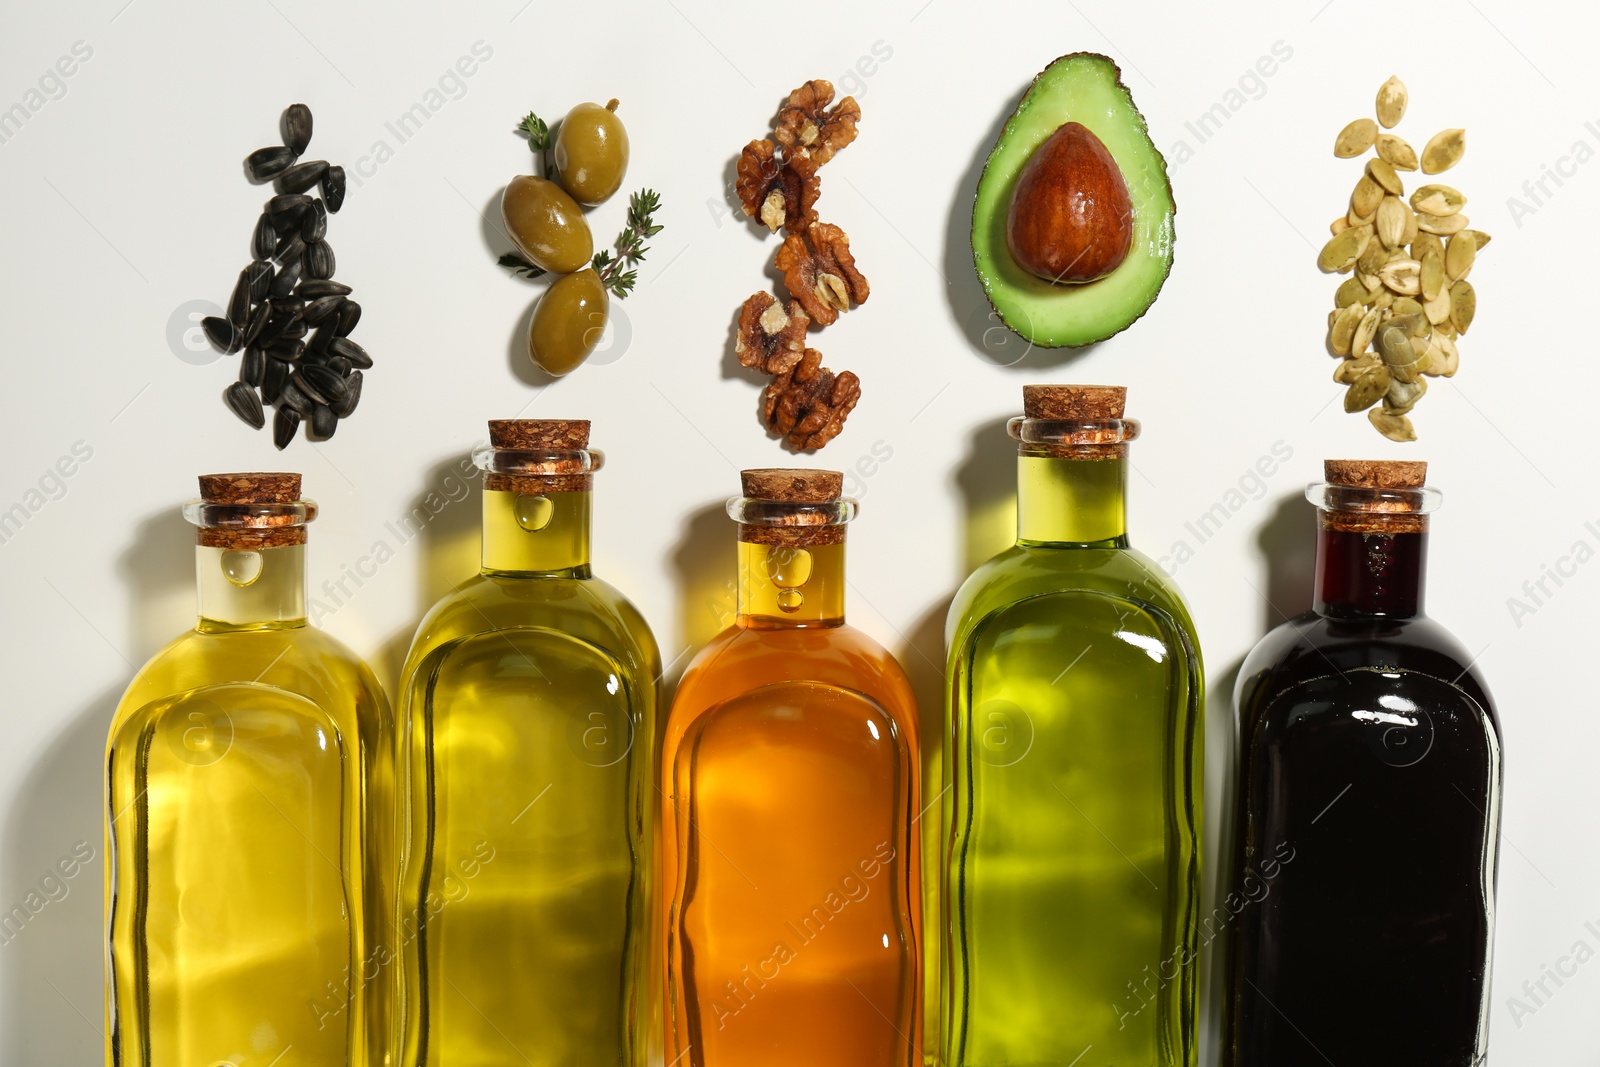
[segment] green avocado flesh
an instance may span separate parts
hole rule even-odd
[[[972,245],[976,270],[989,300],[1004,322],[1023,338],[1040,347],[1077,347],[1100,341],[1122,331],[1143,315],[1155,300],[1172,266],[1175,206],[1164,159],[1151,140],[1145,123],[1110,58],[1092,53],[1075,53],[1056,60],[1036,79],[1004,127],[978,182],[973,212]],[[1014,187],[1034,151],[1069,120],[1083,124],[1101,140],[1119,165],[1129,193],[1133,214],[1133,241],[1127,258],[1107,276],[1081,285],[1055,285],[1031,274],[1013,260],[1006,243],[1006,222]]]

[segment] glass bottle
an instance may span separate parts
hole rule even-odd
[[[941,922],[948,935],[940,968],[942,1061],[950,1067],[1029,1064],[1185,1067],[1196,1063],[1198,842],[1201,819],[1203,683],[1198,645],[1189,613],[1169,577],[1128,543],[1125,514],[1128,445],[1140,427],[1123,416],[1125,389],[1094,386],[1025,387],[1025,416],[1009,423],[1019,449],[1017,544],[979,567],[956,594],[947,623],[949,741]]]
[[[684,674],[664,730],[662,759],[666,989],[665,1063],[694,1067],[909,1067],[921,1059],[916,1043],[921,1007],[918,741],[914,698],[904,672],[889,653],[844,621],[844,524],[856,513],[855,501],[841,499],[842,475],[830,470],[750,470],[742,473],[743,497],[728,502],[738,528],[737,620],[700,651]]]
[[[1234,874],[1240,913],[1229,1010],[1231,1061],[1237,1067],[1275,1067],[1288,1063],[1359,1063],[1375,1067],[1470,1067],[1486,1057],[1490,958],[1497,862],[1501,759],[1496,713],[1466,651],[1422,610],[1428,518],[1441,496],[1424,485],[1425,463],[1328,461],[1323,482],[1307,489],[1319,512],[1314,608],[1270,632],[1246,658],[1236,688],[1241,758],[1239,789],[1241,860]]]
[[[408,839],[401,880],[400,931],[406,974],[404,1066],[608,1064],[644,1067],[647,1046],[653,775],[659,652],[647,624],[629,600],[590,571],[593,476],[604,456],[588,447],[588,421],[508,420],[490,422],[490,444],[473,457],[484,472],[482,572],[437,603],[422,620],[402,670],[400,724]]]
[[[115,712],[107,747],[107,1064],[111,1067],[330,1067],[374,1067],[391,1062],[394,970],[380,965],[393,916],[395,737],[390,709],[370,669],[339,641],[306,624],[305,525],[316,516],[316,504],[300,498],[299,474],[233,474],[201,477],[201,499],[187,504],[183,515],[197,526],[198,623],[151,659],[130,685]]]

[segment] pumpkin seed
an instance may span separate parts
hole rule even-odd
[[[1421,261],[1420,278],[1420,294],[1425,301],[1433,301],[1446,287],[1442,257],[1438,253],[1429,251]]]
[[[1473,229],[1467,229],[1458,232],[1471,234],[1474,240],[1476,252],[1484,249],[1491,239],[1490,235],[1482,231]]]
[[[1362,228],[1351,227],[1332,237],[1323,248],[1318,257],[1319,267],[1326,272],[1344,273],[1352,269],[1358,259],[1367,249],[1370,239],[1370,234]]]
[[[1369,408],[1385,395],[1392,380],[1389,370],[1380,366],[1357,377],[1351,382],[1344,400],[1344,408],[1347,413],[1354,413]]]
[[[1376,148],[1379,157],[1386,161],[1396,170],[1415,171],[1419,166],[1418,156],[1413,148],[1403,139],[1394,134],[1382,133],[1377,137]]]
[[[1395,127],[1404,115],[1408,102],[1408,92],[1403,82],[1396,76],[1391,76],[1378,90],[1376,98],[1376,111],[1378,119],[1386,129]]]
[[[1374,215],[1360,215],[1353,206],[1349,210],[1346,217],[1347,222],[1351,227],[1367,225],[1373,225],[1375,221]]]
[[[1384,412],[1393,415],[1403,415],[1409,413],[1414,407],[1416,403],[1427,390],[1427,382],[1419,377],[1414,381],[1408,382],[1396,380],[1392,381],[1384,397]]]
[[[1411,344],[1411,339],[1405,327],[1393,323],[1384,327],[1378,332],[1377,348],[1390,373],[1397,379],[1404,381],[1413,380],[1419,373],[1420,357]]]
[[[1383,244],[1392,250],[1407,243],[1405,239],[1408,218],[1415,227],[1414,213],[1396,196],[1386,196],[1379,205],[1376,216],[1376,232]]]
[[[1449,235],[1459,232],[1467,226],[1468,217],[1460,213],[1443,216],[1434,215],[1430,213],[1422,212],[1417,215],[1418,226],[1420,230],[1440,235]]]
[[[1441,184],[1428,184],[1420,187],[1411,194],[1410,203],[1415,210],[1439,216],[1455,214],[1463,208],[1467,198],[1458,190],[1450,186]]]
[[[1368,311],[1361,303],[1351,303],[1338,312],[1331,326],[1329,342],[1333,351],[1340,356],[1350,356],[1353,336],[1356,329]]]
[[[1374,353],[1367,353],[1363,355],[1342,360],[1336,367],[1333,377],[1335,382],[1348,385],[1373,368],[1383,366],[1381,358]]]
[[[1379,277],[1386,287],[1398,294],[1412,296],[1420,293],[1420,273],[1421,265],[1415,260],[1405,258],[1386,263],[1378,272]]]
[[[1410,297],[1401,296],[1395,299],[1391,307],[1392,316],[1396,318],[1415,316],[1422,314],[1422,305],[1416,300]]]
[[[1374,336],[1381,318],[1382,312],[1381,308],[1374,307],[1367,312],[1358,325],[1352,336],[1351,349],[1352,354],[1359,357],[1365,354]]]
[[[1369,291],[1359,278],[1352,277],[1345,280],[1339,287],[1335,295],[1335,305],[1337,309],[1342,309],[1353,304],[1364,304],[1369,298]]]
[[[1423,305],[1423,310],[1429,322],[1436,327],[1445,322],[1449,319],[1450,309],[1449,291],[1441,286],[1440,291]]]
[[[1392,165],[1380,158],[1374,158],[1367,163],[1367,174],[1387,192],[1396,196],[1403,195],[1403,184]]]
[[[1359,118],[1346,125],[1336,138],[1334,153],[1338,158],[1353,158],[1364,153],[1374,145],[1378,134],[1377,124],[1371,119]]]
[[[1347,216],[1340,216],[1331,222],[1329,228],[1331,234],[1336,235],[1349,226],[1350,224]]]
[[[1437,235],[1425,232],[1419,232],[1410,244],[1411,257],[1421,262],[1429,252],[1437,253],[1442,262],[1445,252],[1443,244]]]
[[[1397,442],[1416,441],[1416,432],[1408,416],[1404,415],[1392,415],[1385,412],[1380,408],[1375,408],[1368,411],[1368,421],[1386,437]]]
[[[1429,373],[1435,376],[1452,377],[1456,373],[1459,363],[1459,352],[1452,338],[1436,332],[1430,352]]]
[[[1476,246],[1472,233],[1463,231],[1451,236],[1448,242],[1444,266],[1452,280],[1457,281],[1464,279],[1470,271],[1475,260]]]
[[[1459,333],[1464,334],[1468,331],[1475,316],[1476,304],[1475,291],[1470,282],[1462,280],[1452,285],[1449,291],[1451,304],[1450,319]]]
[[[1364,174],[1352,192],[1351,207],[1358,218],[1370,218],[1374,215],[1385,194],[1384,188],[1369,175]],[[1352,225],[1357,223],[1352,217]]]
[[[1464,129],[1454,128],[1441,131],[1433,136],[1427,143],[1421,155],[1421,168],[1424,173],[1431,174],[1442,173],[1457,164],[1463,157],[1465,148]]]

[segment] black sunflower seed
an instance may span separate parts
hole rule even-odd
[[[265,182],[285,172],[295,161],[297,153],[287,146],[272,146],[259,149],[251,153],[246,160],[247,172],[253,182]]]
[[[282,265],[299,260],[307,250],[307,245],[296,230],[281,239],[275,247],[273,258]]]
[[[322,180],[322,192],[328,211],[337,213],[342,206],[346,192],[346,179],[344,169],[340,166],[329,166]]]
[[[298,340],[305,337],[309,329],[303,318],[296,318],[288,325],[280,336],[280,340],[284,339],[291,340]]]
[[[331,320],[320,325],[307,341],[307,356],[315,355],[319,360],[326,358],[329,346],[337,335],[336,328],[336,322]]]
[[[337,428],[338,418],[330,406],[318,404],[313,409],[310,425],[308,429],[308,439],[314,441],[326,441],[333,436]]]
[[[343,419],[348,419],[361,399],[361,372],[354,369],[344,381],[345,386],[344,395],[337,402],[327,405],[332,409],[334,414]]]
[[[335,257],[330,245],[324,240],[307,246],[305,254],[306,274],[313,279],[329,279],[335,271]]]
[[[270,258],[277,241],[277,233],[269,214],[264,212],[260,218],[255,229],[252,240],[252,252],[258,261]]]
[[[372,360],[364,348],[359,344],[346,337],[336,337],[329,345],[330,353],[348,358],[357,367],[366,368],[372,366]]]
[[[286,406],[298,412],[302,417],[310,413],[311,407],[311,401],[298,387],[294,380],[295,375],[291,373],[289,382],[285,384],[280,394],[279,401],[280,410]]]
[[[277,402],[288,379],[290,372],[290,364],[277,360],[269,360],[264,375],[263,383],[261,387],[261,398],[264,403],[272,404]]]
[[[274,444],[279,451],[283,450],[292,442],[300,426],[301,416],[294,408],[280,404],[277,409],[274,421]]]
[[[304,313],[305,320],[314,325],[320,324],[336,313],[340,305],[346,301],[342,296],[332,296],[320,297],[310,302],[306,307]]]
[[[252,301],[261,301],[267,298],[273,273],[273,267],[268,258],[264,257],[253,261],[247,266],[246,271],[249,277],[250,297]]]
[[[312,136],[313,120],[311,110],[302,103],[296,103],[285,109],[281,119],[281,132],[286,146],[297,156],[303,153],[308,146]]]
[[[240,419],[255,428],[260,429],[264,424],[264,415],[261,402],[254,388],[241,381],[230,384],[223,393],[226,404]]]
[[[360,319],[362,310],[359,304],[351,300],[346,300],[340,305],[337,323],[337,334],[341,337],[347,336],[354,330]]]
[[[203,331],[215,347],[221,351],[230,354],[238,351],[241,346],[239,332],[226,318],[215,316],[207,316],[200,321]]]
[[[272,297],[287,297],[291,294],[303,275],[303,259],[297,259],[281,268],[271,284],[269,291]]]
[[[250,293],[250,283],[247,271],[241,271],[230,297],[227,313],[228,320],[237,328],[243,328],[248,320],[251,302]]]
[[[303,313],[304,301],[296,295],[291,295],[283,297],[274,297],[270,301],[275,313],[281,313],[297,317]]]
[[[272,310],[270,304],[263,303],[257,305],[249,317],[248,322],[242,334],[241,343],[246,346],[253,344],[258,340],[270,319]]]
[[[302,221],[301,236],[307,243],[311,243],[322,240],[326,235],[328,213],[325,205],[321,199],[314,199],[308,208]]]
[[[317,389],[316,385],[307,379],[304,372],[305,367],[295,369],[291,376],[289,386],[294,388],[303,395],[309,402],[324,404],[328,403],[328,398]],[[303,415],[309,414],[309,410],[302,410]]]
[[[264,347],[269,346],[279,340],[285,331],[294,320],[294,314],[290,312],[282,312],[274,311],[270,316],[262,331],[256,338],[256,342]]]
[[[239,377],[239,381],[253,387],[259,387],[263,384],[267,359],[265,352],[258,346],[252,346],[245,350],[241,363]]]
[[[271,198],[267,203],[266,210],[279,234],[286,233],[298,227],[312,198],[303,194],[281,194]]]
[[[266,351],[273,359],[291,362],[299,360],[305,350],[302,342],[298,340],[280,340],[267,347]]]
[[[296,295],[308,300],[333,295],[344,296],[352,292],[351,287],[343,283],[325,279],[309,279],[300,283],[296,291]]]
[[[325,365],[311,364],[300,368],[298,372],[305,382],[309,382],[323,403],[331,403],[344,396],[347,387],[343,376]]]
[[[325,362],[325,367],[346,379],[354,368],[352,361],[347,357],[335,355],[329,357]]]
[[[283,193],[297,194],[316,186],[323,178],[329,168],[328,164],[324,159],[297,163],[282,172],[277,178],[277,188]]]

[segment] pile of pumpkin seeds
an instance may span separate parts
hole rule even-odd
[[[1361,117],[1348,124],[1335,139],[1334,154],[1340,158],[1359,158],[1374,150],[1352,195],[1348,212],[1331,222],[1332,237],[1317,256],[1323,272],[1351,274],[1335,291],[1335,310],[1329,314],[1329,347],[1341,360],[1333,379],[1346,387],[1345,411],[1366,411],[1372,426],[1393,441],[1415,441],[1416,433],[1409,414],[1427,390],[1426,376],[1451,377],[1458,369],[1458,339],[1469,329],[1476,310],[1475,292],[1468,278],[1478,251],[1488,245],[1490,235],[1468,227],[1464,195],[1452,186],[1435,183],[1415,188],[1407,202],[1400,171],[1441,174],[1462,160],[1466,142],[1463,129],[1446,129],[1432,136],[1419,155],[1403,138],[1390,132],[1405,115],[1408,92],[1398,77],[1392,77],[1377,91],[1376,120]]]

